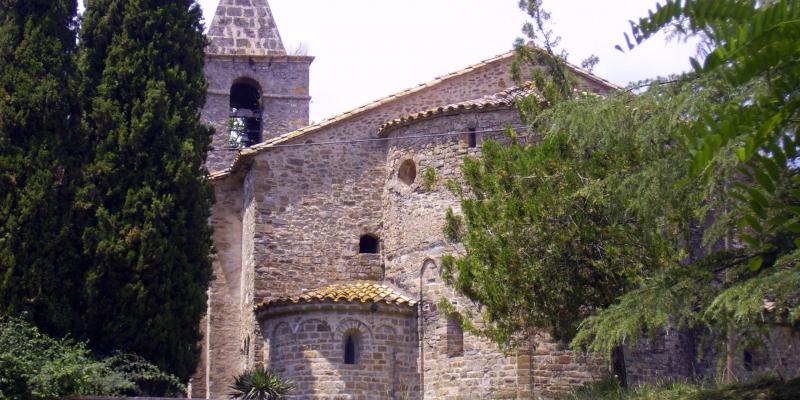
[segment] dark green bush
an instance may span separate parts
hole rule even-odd
[[[561,396],[557,400],[754,400],[793,400],[800,399],[800,378],[787,381],[772,377],[762,377],[746,382],[711,388],[700,385],[666,381],[660,383],[648,384],[626,388],[621,388],[614,379],[608,378],[587,385],[570,394]]]

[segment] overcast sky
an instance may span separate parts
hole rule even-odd
[[[517,6],[518,0],[268,0],[286,48],[291,53],[303,44],[308,54],[316,57],[311,69],[311,121],[319,121],[369,102],[510,50],[526,16]],[[591,53],[599,56],[600,61],[593,73],[623,86],[631,81],[679,72],[689,68],[688,58],[695,53],[694,46],[655,39],[629,53],[620,53],[613,46],[624,41],[622,33],[630,30],[628,20],[637,19],[655,6],[656,0],[544,0],[544,7],[553,13],[554,30],[562,37],[562,46],[571,54],[570,61],[578,64]],[[205,14],[206,26],[210,25],[218,0],[199,0]]]

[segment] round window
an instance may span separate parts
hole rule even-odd
[[[414,161],[410,159],[407,159],[401,164],[398,173],[398,177],[401,181],[407,185],[411,185],[415,181],[416,177],[416,167]]]

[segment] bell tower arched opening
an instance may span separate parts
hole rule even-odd
[[[258,83],[254,80],[246,78],[242,78],[235,81],[231,87],[230,94],[230,111],[229,118],[230,146],[237,148],[244,148],[249,147],[262,141],[261,128],[262,115],[261,104],[261,89]]]

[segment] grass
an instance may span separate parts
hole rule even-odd
[[[796,400],[800,399],[800,378],[785,381],[772,377],[764,377],[747,382],[711,388],[684,383],[672,382],[667,382],[655,384],[648,384],[627,389],[620,388],[613,379],[606,379],[586,386],[571,394],[559,397],[558,400]]]

